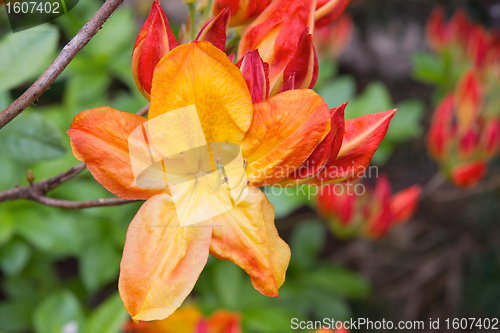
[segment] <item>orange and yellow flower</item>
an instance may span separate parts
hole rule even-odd
[[[248,273],[255,288],[264,295],[276,297],[283,282],[290,257],[290,248],[279,236],[274,223],[274,208],[257,186],[297,184],[309,181],[319,185],[351,178],[343,172],[319,174],[323,169],[343,166],[366,167],[386,132],[394,110],[350,120],[344,124],[343,117],[345,104],[331,111],[319,95],[308,89],[288,90],[268,99],[266,69],[257,52],[240,64],[241,70],[223,53],[220,40],[209,35],[227,27],[227,16],[224,12],[205,27],[204,41],[196,41],[173,48],[167,21],[160,7],[154,6],[149,21],[141,31],[135,48],[132,68],[140,90],[151,101],[147,118],[105,107],[87,110],[76,116],[68,132],[75,157],[85,163],[95,179],[111,192],[124,199],[146,200],[129,226],[120,270],[119,289],[125,307],[133,319],[147,321],[164,319],[180,307],[193,288],[210,254],[220,259],[233,261]],[[160,186],[140,187],[136,184],[128,139],[136,129],[143,129],[146,122],[191,105],[195,106],[205,141],[229,143],[240,147],[248,181],[247,196],[229,211],[193,225],[181,224],[176,212],[176,202],[163,177]],[[197,201],[193,210],[210,206],[212,202],[202,199]],[[201,171],[201,161],[194,161],[200,170],[186,170],[195,179]],[[293,173],[301,168],[307,171],[304,178]],[[306,46],[309,42],[307,35],[297,30]],[[297,50],[290,53],[284,48],[283,52],[292,59]],[[314,10],[305,15],[312,20]],[[160,126],[159,133],[169,130]],[[297,3],[299,12],[304,9]]]

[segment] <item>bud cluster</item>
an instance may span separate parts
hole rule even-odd
[[[347,189],[339,191],[338,186],[350,187],[352,183],[330,185],[324,186],[317,197],[318,208],[321,215],[326,218],[331,229],[337,236],[344,237],[362,236],[371,239],[381,239],[388,233],[392,226],[406,222],[413,216],[416,210],[421,190],[419,185],[412,186],[392,195],[391,185],[387,177],[381,175],[374,189],[367,188],[362,193]]]

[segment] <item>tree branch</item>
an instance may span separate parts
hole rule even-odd
[[[95,14],[62,50],[56,58],[45,71],[23,94],[4,110],[0,114],[0,129],[21,113],[29,106],[38,99],[41,94],[46,90],[63,71],[76,55],[91,39],[98,31],[102,25],[124,0],[107,0]]]
[[[23,199],[35,201],[47,206],[69,209],[79,209],[95,207],[112,206],[121,205],[137,201],[131,200],[127,200],[119,198],[105,199],[101,199],[89,201],[70,201],[51,198],[45,195],[50,191],[68,181],[74,178],[87,168],[85,164],[86,163],[83,162],[54,177],[35,183],[31,183],[30,185],[21,187],[16,186],[16,187],[6,191],[0,192],[0,202]],[[143,116],[148,112],[149,104],[147,104],[140,110],[136,114]]]

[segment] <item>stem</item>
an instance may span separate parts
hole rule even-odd
[[[191,41],[194,41],[196,38],[196,33],[195,35],[196,29],[196,2],[192,2],[194,3],[189,3],[188,6],[191,19]]]

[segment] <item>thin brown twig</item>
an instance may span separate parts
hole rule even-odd
[[[455,189],[438,191],[432,195],[431,199],[436,202],[447,202],[459,200],[490,191],[500,187],[500,175],[497,175],[479,184],[472,188],[467,190],[461,189]]]
[[[0,114],[0,129],[11,121],[39,98],[39,97],[54,81],[63,71],[80,50],[85,46],[98,31],[102,25],[124,0],[107,0],[96,13],[72,39],[62,50],[41,76],[16,100],[4,110]]]
[[[56,207],[67,209],[78,209],[108,206],[115,206],[135,202],[134,200],[127,200],[119,198],[100,199],[87,201],[72,201],[56,199],[46,196],[48,192],[79,175],[82,171],[86,169],[86,164],[83,162],[54,177],[35,183],[30,183],[30,185],[21,187],[17,186],[14,188],[1,192],[0,193],[0,202],[18,200],[23,199],[35,201],[47,206]],[[149,103],[136,113],[137,114],[143,116],[148,113]]]
[[[439,171],[422,187],[422,191],[420,196],[420,200],[430,197],[444,184],[446,180],[445,179]]]

